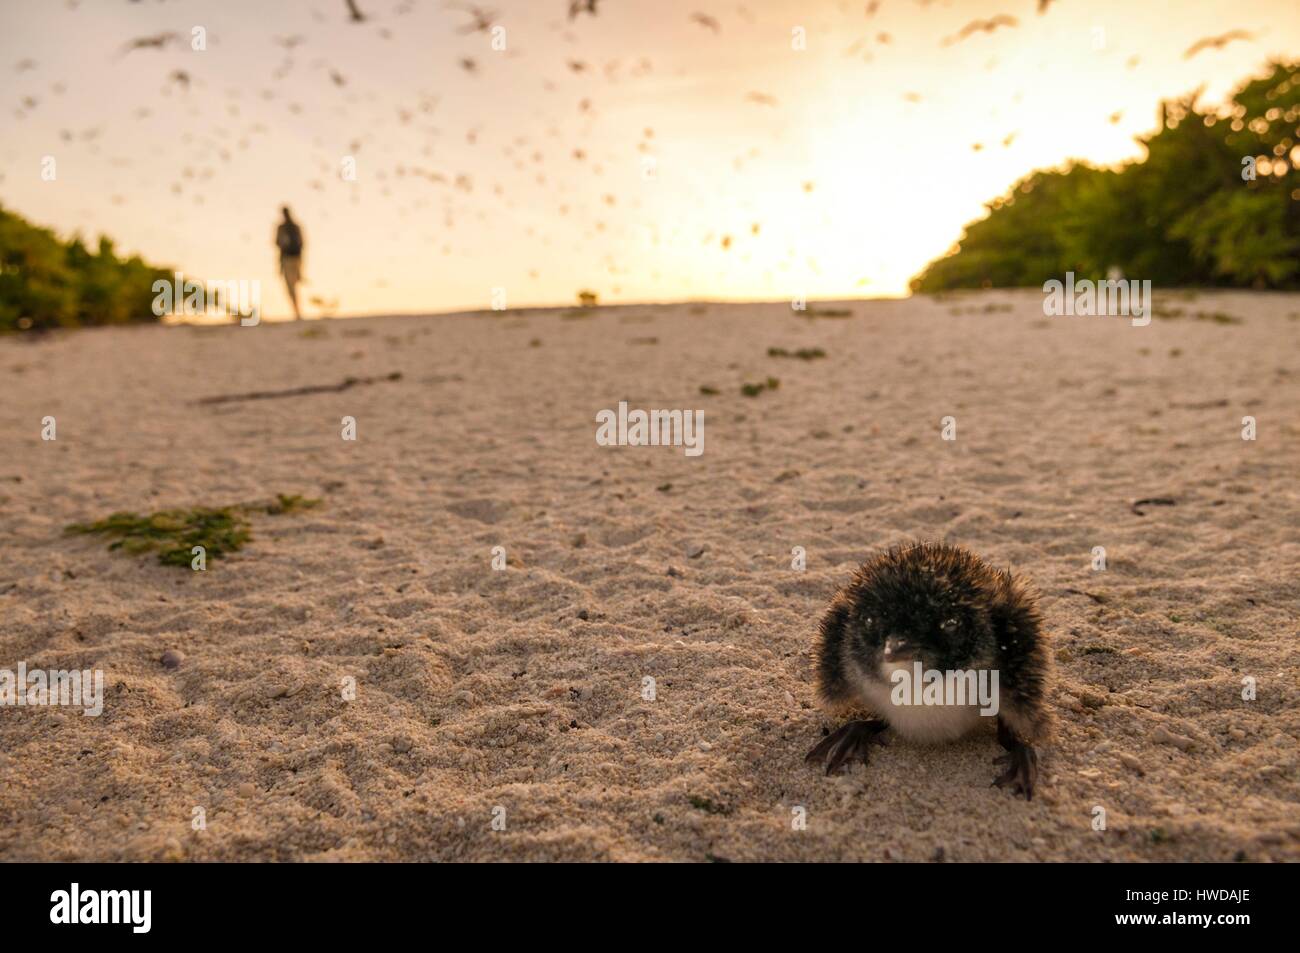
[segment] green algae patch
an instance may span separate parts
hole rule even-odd
[[[145,516],[122,510],[95,522],[70,524],[64,532],[79,535],[95,535],[111,538],[110,550],[120,550],[132,555],[156,553],[161,564],[190,568],[195,557],[195,547],[202,547],[205,559],[216,559],[239,550],[252,539],[251,514],[281,515],[315,507],[321,501],[297,495],[278,494],[275,500],[270,502],[213,507],[168,508]]]

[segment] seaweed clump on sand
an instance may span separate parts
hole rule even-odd
[[[195,547],[202,547],[205,558],[218,558],[239,550],[252,538],[249,516],[254,513],[279,515],[311,508],[319,504],[320,499],[309,499],[299,495],[278,494],[275,501],[217,507],[198,507],[166,509],[144,516],[131,512],[117,512],[95,522],[69,525],[65,531],[71,534],[92,534],[115,538],[108,548],[136,555],[157,552],[160,564],[184,567],[191,567]]]
[[[765,381],[757,383],[744,383],[741,388],[741,392],[744,396],[751,397],[755,397],[767,390],[777,390],[780,384],[779,379],[772,377],[768,377]]]
[[[793,358],[808,361],[827,357],[826,351],[821,348],[800,348],[794,351],[779,347],[768,347],[768,357],[781,358]]]

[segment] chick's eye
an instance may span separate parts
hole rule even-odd
[[[955,618],[949,618],[942,623],[942,628],[946,631],[950,632],[956,630],[958,626],[958,620]]]

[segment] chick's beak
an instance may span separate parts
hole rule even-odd
[[[884,662],[899,662],[908,661],[914,658],[914,652],[906,640],[891,636],[885,643],[883,654]]]

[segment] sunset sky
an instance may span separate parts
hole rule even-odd
[[[280,204],[289,203],[306,231],[306,295],[336,301],[341,314],[488,308],[495,288],[504,288],[509,307],[573,303],[580,288],[596,291],[602,302],[870,297],[905,294],[908,279],[949,248],[984,205],[1029,171],[1075,158],[1110,164],[1142,155],[1134,137],[1154,130],[1158,102],[1203,87],[1211,104],[1271,59],[1300,55],[1300,2],[1057,0],[1040,16],[1037,0],[798,1],[598,0],[598,15],[568,19],[568,0],[486,0],[505,36],[475,32],[469,6],[432,0],[355,0],[367,20],[352,23],[344,0],[269,3],[264,0],[0,0],[0,203],[63,234],[110,235],[122,250],[205,279],[261,279],[267,315],[288,310],[271,242]],[[1184,57],[1194,41],[1234,29],[1254,36]],[[957,38],[966,24],[1000,15],[1018,21]],[[131,39],[170,33],[159,48],[126,49]],[[44,156],[57,160],[55,181],[40,178]],[[206,50],[191,49],[193,28],[206,30]],[[356,181],[340,177],[348,156],[356,158]]]

